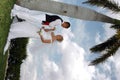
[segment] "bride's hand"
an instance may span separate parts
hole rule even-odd
[[[41,29],[45,29],[44,25],[43,27],[42,25]]]

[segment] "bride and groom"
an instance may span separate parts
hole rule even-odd
[[[6,44],[4,48],[4,53],[7,50],[10,44],[10,40],[16,38],[26,37],[33,38],[40,38],[43,43],[51,43],[55,41],[57,41],[61,42],[63,40],[63,36],[61,35],[55,35],[54,32],[57,28],[57,26],[61,25],[62,27],[67,29],[68,28],[70,27],[70,23],[68,22],[64,22],[63,19],[56,15],[40,14],[40,15],[35,17],[31,17],[29,14],[30,10],[25,9],[24,11],[22,7],[22,9],[21,11],[20,9],[21,7],[18,6],[14,8],[11,14],[14,13],[14,15],[11,15],[15,17],[17,16],[16,20],[17,18],[18,22],[15,21],[15,19],[11,25],[7,40]],[[36,21],[39,21],[39,26],[41,27],[36,27],[35,25],[37,24],[33,25],[32,23],[36,23]],[[43,36],[46,36],[42,33],[48,33],[49,35],[49,39],[47,39]],[[37,20],[35,21],[34,19],[36,18]],[[24,13],[25,11],[25,15]],[[32,12],[31,13],[32,15]]]
[[[43,43],[51,43],[55,41],[61,42],[63,40],[63,36],[61,35],[55,35],[54,32],[56,29],[56,27],[60,25],[61,26],[64,28],[66,28],[66,29],[70,27],[70,23],[68,22],[64,22],[63,19],[56,15],[51,15],[45,14],[45,18],[43,21],[42,19],[40,31],[37,31],[38,35],[39,33],[40,38]],[[14,16],[18,19],[18,22],[23,22],[27,21],[27,20],[23,18],[18,15]],[[48,39],[44,38],[44,34],[42,33],[48,33],[48,34],[51,38]]]

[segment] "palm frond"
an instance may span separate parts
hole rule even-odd
[[[116,19],[113,19],[113,23],[111,24],[115,24],[119,26],[120,24],[120,20]]]
[[[91,4],[91,5],[105,8],[109,9],[115,12],[119,12],[120,10],[120,5],[119,7],[117,2],[116,4],[116,2],[112,0],[113,1],[109,0],[89,0],[85,2],[82,3],[85,4]]]
[[[89,65],[96,65],[103,62],[109,57],[112,55],[109,54],[105,54],[101,56],[102,57],[97,58],[90,63]]]
[[[117,43],[110,47],[107,51],[107,53],[96,59],[92,61],[89,65],[96,65],[103,62],[107,59],[109,59],[107,58],[115,54],[118,49],[120,46],[120,42],[117,42]]]
[[[113,36],[106,41],[91,48],[90,49],[91,52],[101,52],[106,49],[107,49],[114,45],[118,40],[119,39],[115,36],[117,35],[115,35]]]
[[[115,24],[111,25],[110,29],[111,28],[118,29],[120,29],[120,25]]]

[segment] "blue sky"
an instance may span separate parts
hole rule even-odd
[[[21,75],[20,79],[23,80],[102,80],[119,80],[120,73],[119,70],[118,72],[120,64],[116,62],[120,61],[116,55],[114,60],[113,56],[104,63],[96,66],[88,66],[89,62],[93,59],[99,56],[100,55],[95,55],[90,53],[89,48],[97,44],[102,42],[115,33],[114,32],[114,31],[109,28],[109,24],[107,24],[99,22],[84,21],[82,20],[62,16],[63,19],[71,22],[71,28],[67,30],[63,29],[62,29],[61,33],[64,37],[65,38],[63,42],[62,43],[58,43],[56,42],[52,44],[44,44],[39,41],[41,40],[35,39],[30,39],[27,50],[28,54],[27,53],[28,56],[21,66]],[[95,10],[103,13],[106,10],[102,10],[101,8],[98,8],[86,5],[80,4],[85,0],[56,0],[58,1],[76,5],[81,6],[88,7]],[[119,52],[120,51],[116,52],[119,53]]]

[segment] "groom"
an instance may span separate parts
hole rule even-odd
[[[64,22],[62,18],[56,15],[51,15],[45,14],[45,20],[47,21],[42,21],[43,26],[44,25],[47,25],[52,28],[53,26],[53,29],[57,26],[61,25],[63,28],[69,28],[70,27],[70,23],[68,22]]]
[[[50,27],[52,29],[46,29],[46,31],[54,31],[56,26],[62,26],[62,27],[67,29],[68,28],[70,27],[70,23],[68,22],[64,22],[62,18],[56,15],[53,15],[45,14],[44,20],[46,20],[41,22],[42,25],[46,25]],[[17,18],[19,22],[23,21],[27,21],[26,20],[21,18],[21,16],[19,19],[19,15],[16,15]]]

